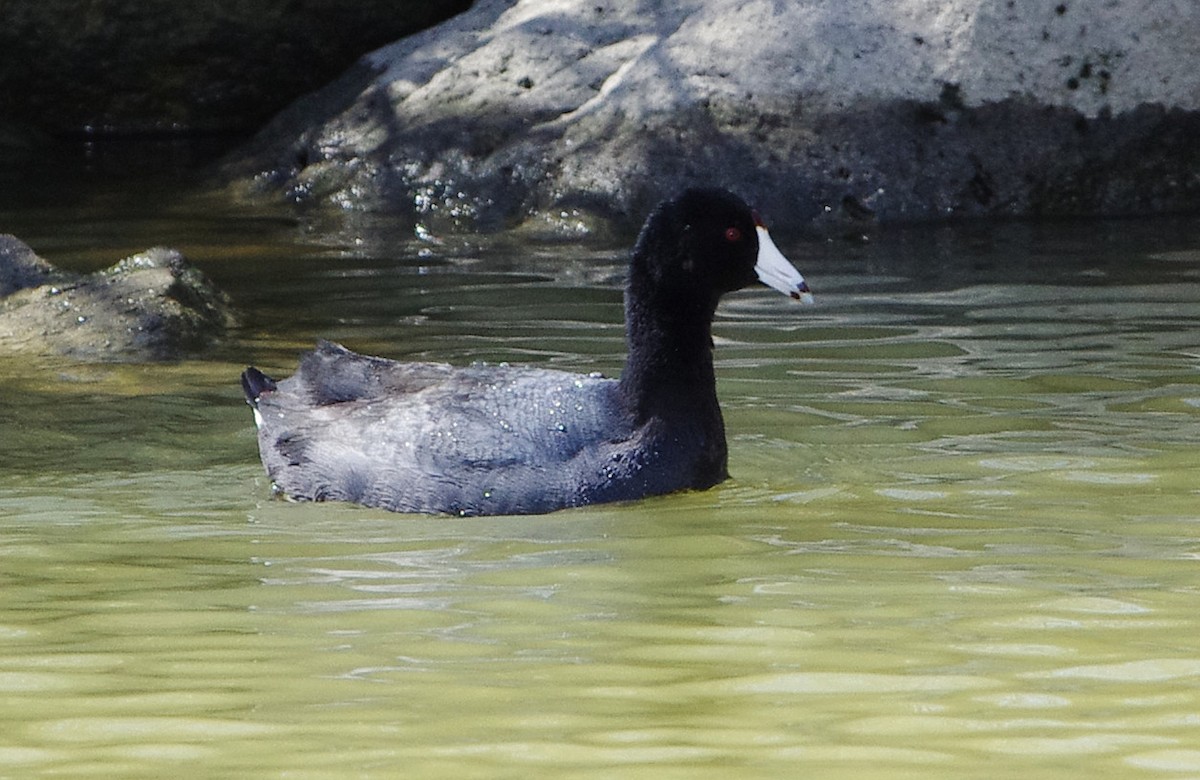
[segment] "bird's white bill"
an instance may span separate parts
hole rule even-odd
[[[759,280],[770,287],[806,304],[814,303],[814,299],[803,277],[783,255],[773,242],[766,228],[760,225],[757,229],[759,246],[755,270]]]

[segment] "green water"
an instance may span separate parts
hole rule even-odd
[[[866,242],[781,241],[817,291],[818,306],[804,309],[766,290],[728,299],[715,329],[734,480],[711,491],[528,518],[460,519],[400,516],[341,505],[295,505],[271,500],[236,377],[246,361],[283,375],[316,336],[399,358],[518,361],[613,373],[622,365],[619,248],[577,250],[505,239],[418,243],[385,222],[330,226],[209,206],[136,209],[100,201],[64,211],[7,210],[4,225],[56,261],[88,269],[153,244],[177,245],[227,288],[246,314],[243,327],[212,352],[174,365],[93,366],[2,358],[0,376],[0,776],[164,777],[185,768],[189,776],[531,778],[861,778],[1200,777],[1200,221],[978,226],[886,232]]]

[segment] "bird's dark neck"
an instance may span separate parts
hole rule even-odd
[[[721,418],[716,395],[711,333],[711,322],[717,301],[653,295],[631,283],[626,300],[626,319],[628,354],[620,382],[622,391],[638,421],[654,417],[678,418],[698,415]]]
[[[620,388],[635,426],[647,425],[659,432],[654,448],[687,464],[686,486],[699,489],[710,487],[727,478],[727,448],[723,418],[716,394],[711,335],[711,317],[716,303],[671,309],[668,301],[641,300],[631,295],[626,304],[629,354],[620,381]]]

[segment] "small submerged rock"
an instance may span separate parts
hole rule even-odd
[[[13,235],[0,235],[0,346],[1,350],[38,354],[62,355],[85,360],[171,360],[212,343],[237,321],[229,298],[176,250],[155,247],[93,274],[79,274],[54,267]]]

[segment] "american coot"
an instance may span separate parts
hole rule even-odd
[[[647,219],[632,253],[625,297],[628,355],[620,380],[545,369],[478,365],[460,368],[428,363],[405,363],[359,355],[327,341],[302,358],[297,374],[278,383],[251,366],[242,375],[243,389],[254,412],[262,461],[278,492],[295,499],[348,501],[395,511],[473,515],[528,514],[713,486],[727,478],[727,445],[715,385],[710,326],[720,296],[758,280],[798,300],[812,302],[805,280],[776,248],[756,214],[739,197],[721,190],[693,189],[659,205]]]

